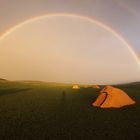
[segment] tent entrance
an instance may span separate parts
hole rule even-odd
[[[107,92],[103,92],[102,95],[102,99],[100,103],[100,106],[106,101],[108,94]]]

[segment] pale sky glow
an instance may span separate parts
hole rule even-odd
[[[12,28],[17,25],[33,18],[36,17],[49,14],[56,14],[65,13],[79,15],[93,19],[95,19],[110,27],[114,30],[120,35],[131,45],[135,52],[139,57],[140,60],[140,38],[139,40],[140,32],[140,27],[139,29],[140,21],[140,10],[139,6],[140,4],[140,0],[0,0],[0,37],[8,31]]]
[[[114,35],[98,25],[92,23],[87,20],[81,19],[77,17],[61,16],[55,17],[50,17],[38,20],[24,25],[10,34],[0,41],[0,64],[1,68],[0,70],[1,76],[10,80],[39,80],[51,82],[81,83],[88,84],[109,84],[126,82],[135,81],[140,79],[139,72],[139,67],[134,58],[126,46]]]

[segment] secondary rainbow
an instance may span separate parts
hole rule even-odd
[[[136,62],[140,67],[140,62],[139,58],[136,53],[133,49],[131,45],[119,34],[111,28],[108,26],[97,20],[90,17],[88,17],[80,15],[65,13],[59,13],[55,14],[48,14],[35,17],[21,23],[16,25],[15,26],[11,28],[7,31],[1,36],[0,37],[0,41],[1,41],[7,36],[24,25],[25,25],[32,22],[42,19],[52,17],[60,16],[67,17],[67,16],[75,18],[79,18],[84,20],[88,20],[90,22],[94,24],[96,24],[101,27],[110,32],[115,36],[127,47],[129,51],[132,55],[136,61]]]

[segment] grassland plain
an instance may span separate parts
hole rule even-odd
[[[140,83],[136,83],[123,85],[116,85],[120,88],[127,92],[129,96],[133,98],[136,102],[136,105],[132,106],[125,107],[120,109],[102,109],[91,106],[91,103],[94,102],[99,94],[100,89],[86,88],[82,88],[79,90],[75,90],[71,89],[72,85],[48,83],[33,81],[11,82],[5,81],[0,83],[0,140],[101,140],[140,140]]]

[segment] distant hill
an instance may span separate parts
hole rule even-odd
[[[139,82],[134,82],[130,84],[136,85],[140,85],[140,80]]]
[[[133,82],[131,83],[124,84],[122,85],[134,86],[139,86],[140,84],[140,82]]]
[[[1,78],[0,77],[0,81],[8,81],[8,80]]]
[[[129,83],[117,85],[114,86],[121,88],[124,88],[131,89],[129,88],[134,89],[132,88],[137,89],[135,88],[139,89],[140,87],[140,82],[131,82],[133,83]]]
[[[45,84],[46,85],[47,84],[49,86],[71,86],[74,84],[64,83],[60,83],[52,82],[40,81],[26,80],[22,80],[18,82],[22,82],[26,84],[31,84],[36,85]]]

